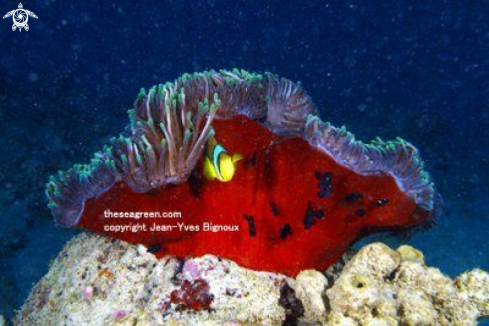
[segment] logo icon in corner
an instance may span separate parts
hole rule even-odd
[[[28,21],[28,17],[30,16],[34,18],[38,19],[38,15],[37,17],[33,12],[23,9],[23,7],[22,3],[19,3],[18,8],[9,12],[3,16],[3,19],[7,18],[11,16],[13,17],[13,20],[12,31],[14,31],[18,28],[20,33],[23,27],[27,32],[29,29],[29,27],[27,23]]]

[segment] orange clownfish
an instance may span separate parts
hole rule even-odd
[[[231,181],[233,177],[236,170],[236,163],[244,157],[238,153],[234,153],[231,157],[227,152],[222,145],[218,144],[214,137],[211,137],[207,143],[203,167],[203,175],[207,180],[212,181],[216,179],[222,182],[226,182]]]

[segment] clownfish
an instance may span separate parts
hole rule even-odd
[[[233,177],[236,170],[236,163],[244,158],[240,153],[234,153],[231,157],[227,152],[222,145],[218,144],[214,137],[211,137],[207,143],[203,167],[203,175],[207,180],[212,181],[216,179],[222,182],[226,182],[231,181]]]

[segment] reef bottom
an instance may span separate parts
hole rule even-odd
[[[49,271],[34,287],[29,297],[12,322],[16,325],[157,325],[220,324],[233,321],[233,325],[250,324],[277,325],[312,322],[324,325],[455,325],[474,325],[479,317],[489,317],[489,274],[479,269],[469,271],[452,280],[441,273],[438,269],[426,266],[421,252],[407,245],[394,250],[381,243],[366,245],[344,265],[341,272],[306,270],[299,273],[295,279],[276,273],[254,271],[240,267],[236,263],[210,255],[180,260],[169,256],[158,260],[143,247],[84,232],[70,241],[52,264]]]

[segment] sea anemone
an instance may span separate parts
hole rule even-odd
[[[184,74],[174,82],[152,87],[148,92],[141,90],[129,115],[130,123],[124,132],[115,138],[86,165],[78,165],[51,178],[47,186],[49,205],[57,222],[66,227],[78,226],[150,246],[158,245],[160,252],[180,255],[213,253],[237,260],[259,268],[294,273],[300,268],[331,264],[356,239],[367,230],[390,229],[404,229],[428,223],[436,213],[440,202],[429,174],[425,171],[417,149],[409,143],[399,138],[393,141],[374,140],[369,145],[359,141],[343,127],[337,128],[319,118],[315,105],[300,85],[270,73],[256,74],[240,70],[226,71]],[[240,227],[238,234],[209,237],[202,235],[191,236],[188,231],[176,230],[155,235],[154,231],[141,232],[137,235],[110,230],[104,226],[116,223],[103,218],[103,211],[109,208],[114,211],[131,210],[147,211],[178,210],[184,212],[185,223],[201,224],[204,215],[209,224],[229,223]],[[251,257],[280,242],[286,243],[282,259],[287,261],[286,248],[319,248],[319,240],[329,242],[322,253],[313,258],[296,257],[297,263],[292,269],[282,268],[287,262],[254,265],[259,258]],[[208,171],[201,172],[201,164],[209,164],[219,171],[218,158],[226,158],[230,169],[236,168],[227,182],[208,181],[203,179]],[[211,158],[205,146],[216,145],[220,141],[217,157]],[[310,230],[317,224],[323,224],[317,234]],[[337,235],[331,234],[323,228],[337,228]],[[231,157],[224,148],[241,155]],[[162,225],[169,222],[161,219],[156,222]],[[252,245],[244,237],[253,238]],[[184,244],[190,237],[193,243]]]

